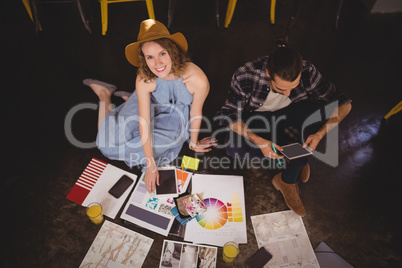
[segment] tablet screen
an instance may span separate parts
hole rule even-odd
[[[160,169],[159,172],[159,185],[160,186],[156,185],[156,194],[159,195],[177,195],[176,173],[176,169]]]
[[[293,144],[282,146],[283,151],[281,153],[286,157],[291,160],[292,159],[294,159],[307,156],[310,155],[312,155],[312,152],[305,148],[303,148],[301,144],[297,143],[293,143]]]

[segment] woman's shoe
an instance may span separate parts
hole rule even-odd
[[[91,84],[95,84],[103,86],[108,89],[111,93],[112,94],[116,91],[117,87],[114,85],[101,81],[94,79],[93,79],[88,78],[83,80],[83,84],[87,86],[90,86]]]
[[[123,91],[117,91],[112,94],[118,97],[129,97],[133,94],[131,92]]]

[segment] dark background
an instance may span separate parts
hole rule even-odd
[[[69,111],[77,105],[85,103],[97,104],[97,99],[92,90],[81,84],[85,77],[95,78],[115,84],[120,90],[134,91],[136,69],[125,60],[124,49],[127,44],[136,41],[140,22],[148,18],[145,2],[122,3],[109,5],[109,25],[107,35],[101,36],[100,6],[96,0],[86,1],[86,9],[91,20],[92,35],[85,30],[74,4],[41,5],[39,11],[43,31],[36,35],[31,21],[21,1],[6,1],[1,8],[1,82],[4,95],[2,99],[2,126],[4,150],[3,164],[5,168],[1,180],[1,196],[5,205],[2,211],[3,226],[3,266],[8,267],[78,267],[90,246],[100,227],[91,223],[85,215],[85,209],[65,198],[68,193],[93,156],[121,168],[139,175],[139,169],[131,169],[121,162],[108,160],[95,148],[80,148],[71,144],[65,135],[65,119]],[[401,113],[384,122],[382,117],[401,100],[402,14],[373,14],[358,0],[345,1],[340,14],[339,28],[334,30],[338,1],[304,0],[300,8],[300,13],[289,33],[289,44],[317,66],[320,71],[353,99],[352,111],[339,128],[339,165],[335,168],[313,158],[311,162],[312,174],[309,183],[300,186],[307,215],[303,218],[313,249],[323,240],[354,267],[402,267],[401,250],[401,205],[400,186]],[[217,28],[214,11],[214,1],[178,0],[171,32],[182,32],[188,40],[190,56],[194,62],[204,70],[211,84],[211,90],[204,107],[204,115],[210,119],[224,102],[233,72],[246,62],[268,54],[274,49],[277,38],[286,34],[295,0],[278,1],[276,9],[276,23],[272,26],[269,21],[269,0],[239,0],[229,29],[222,28],[228,1],[220,1],[221,26]],[[282,195],[273,188],[271,180],[278,170],[251,168],[213,169],[208,166],[207,159],[199,156],[203,161],[199,171],[209,173],[244,175],[247,213],[248,244],[240,246],[241,254],[232,267],[243,267],[245,260],[258,249],[249,216],[287,210]],[[71,127],[76,140],[87,143],[94,142],[97,130],[97,110],[86,109],[74,114]],[[129,225],[129,228],[154,239],[154,243],[143,267],[158,267],[164,236]],[[155,18],[167,25],[168,0],[154,0]],[[224,151],[216,149],[204,157],[224,156]],[[194,156],[185,143],[181,154]],[[217,267],[230,267],[222,263],[220,247]],[[118,217],[113,222],[123,224]],[[117,105],[121,100],[113,98]]]

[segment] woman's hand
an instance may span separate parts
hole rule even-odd
[[[195,144],[191,143],[191,140],[190,143],[190,149],[191,149],[196,152],[208,152],[212,150],[210,147],[218,145],[217,140],[218,139],[211,139],[211,137],[206,137],[199,141]]]
[[[154,192],[156,188],[155,184],[157,184],[159,187],[159,173],[157,168],[156,165],[150,165],[147,169],[145,173],[145,177],[144,179],[146,187],[149,193],[153,193]]]

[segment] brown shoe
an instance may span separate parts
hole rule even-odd
[[[281,192],[283,196],[288,207],[296,213],[302,217],[305,216],[306,212],[301,200],[299,196],[299,193],[297,188],[297,184],[288,184],[282,181],[282,173],[278,173],[280,174],[275,175],[272,181],[273,184],[276,189]]]
[[[308,163],[304,166],[303,166],[299,174],[298,178],[301,182],[305,183],[309,180],[310,176],[310,167]]]

